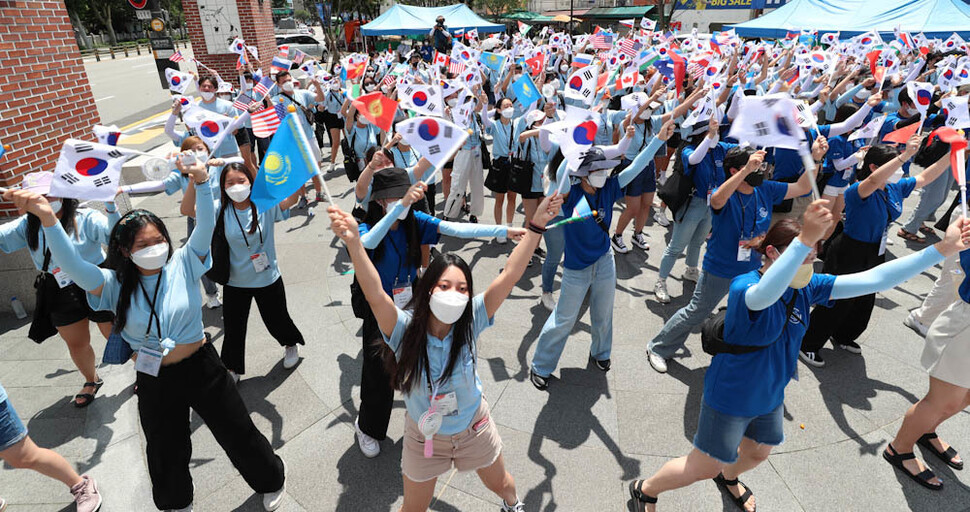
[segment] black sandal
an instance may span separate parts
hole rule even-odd
[[[952,468],[958,470],[963,470],[964,464],[962,460],[958,463],[954,463],[952,459],[958,456],[958,452],[951,446],[946,450],[942,452],[939,451],[929,442],[933,439],[937,439],[938,435],[935,432],[927,433],[920,437],[917,443],[924,448],[939,458]]]
[[[657,504],[658,498],[647,495],[640,490],[644,480],[635,480],[629,484],[629,491],[631,496],[639,506],[636,510],[639,512],[646,512],[646,504]]]
[[[749,498],[753,497],[753,493],[747,485],[737,479],[727,480],[722,473],[713,479],[721,491],[727,494],[727,495],[741,510],[746,512],[747,510],[744,506]],[[735,486],[740,484],[744,489],[740,497],[735,497],[728,487]]]
[[[942,479],[939,485],[930,483],[930,480],[937,476],[929,467],[918,474],[913,474],[903,465],[903,461],[914,459],[916,458],[913,452],[903,453],[899,453],[890,443],[883,452],[884,459],[911,479],[927,489],[936,490],[941,490],[943,486]]]
[[[96,382],[85,382],[83,387],[94,387],[95,389],[93,393],[82,393],[75,395],[73,402],[76,408],[84,408],[90,405],[94,401],[96,393],[100,390],[104,383],[103,379],[100,379]],[[78,402],[78,399],[85,399],[83,403]]]

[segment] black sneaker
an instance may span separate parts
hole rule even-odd
[[[592,355],[589,356],[590,361],[594,362],[597,368],[604,372],[610,371],[611,366],[611,359],[598,360],[594,359]]]
[[[851,341],[844,343],[835,343],[836,346],[854,354],[861,354],[862,349],[860,345],[853,341]]]
[[[473,215],[470,215],[469,220],[469,222],[474,223],[478,223],[478,220],[477,216]]]
[[[804,362],[809,365],[816,367],[824,367],[825,363],[819,352],[813,352],[799,351],[799,358]]]
[[[542,377],[536,374],[534,371],[530,370],[530,380],[534,387],[539,390],[546,390],[548,386],[548,377]]]
[[[542,248],[537,246],[534,251],[534,255],[541,258],[545,258],[546,254],[546,253]]]

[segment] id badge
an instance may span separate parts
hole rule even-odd
[[[710,188],[707,193],[706,202],[707,202],[707,206],[710,207],[711,205],[712,191]]]
[[[880,245],[878,251],[878,255],[881,256],[885,254],[887,242],[888,232],[888,227],[884,232],[880,242]]]
[[[853,168],[851,167],[843,171],[843,179],[847,181],[850,181],[852,177],[853,172]]]
[[[456,393],[455,391],[445,394],[440,394],[434,397],[434,401],[436,405],[436,410],[444,416],[457,416],[458,412],[458,406]]]
[[[250,256],[250,258],[256,273],[261,273],[269,268],[269,261],[266,252],[260,252]]]
[[[395,306],[400,309],[404,309],[407,304],[412,298],[412,288],[409,283],[403,286],[398,286],[396,282],[392,292]]]
[[[59,287],[64,288],[72,284],[73,284],[73,280],[67,272],[63,270],[59,267],[52,269],[51,273],[55,278]]]
[[[737,261],[750,261],[751,249],[748,245],[750,240],[739,240],[737,256]]]
[[[143,346],[138,352],[138,356],[135,365],[136,371],[157,377],[163,357],[161,352]]]

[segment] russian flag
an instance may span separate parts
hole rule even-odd
[[[586,54],[578,54],[573,57],[572,66],[577,68],[581,68],[592,64],[593,56]]]

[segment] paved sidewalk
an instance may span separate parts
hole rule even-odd
[[[647,230],[652,249],[617,256],[618,283],[614,319],[613,369],[605,374],[588,365],[589,319],[584,314],[570,339],[548,392],[537,392],[528,381],[528,364],[547,312],[539,303],[540,265],[531,267],[480,340],[479,371],[504,443],[506,460],[529,511],[627,511],[626,481],[648,476],[668,459],[688,453],[696,426],[704,372],[711,359],[700,350],[699,335],[692,335],[684,352],[663,376],[650,369],[643,352],[647,341],[670,315],[687,302],[693,285],[680,281],[684,263],[678,262],[670,281],[671,305],[657,305],[651,292],[664,243],[664,229],[651,225]],[[282,369],[283,350],[271,339],[254,308],[250,319],[247,373],[238,385],[255,421],[288,463],[287,495],[282,511],[395,511],[402,501],[400,465],[404,404],[398,400],[381,456],[366,460],[356,446],[353,433],[361,365],[360,322],[352,314],[349,302],[350,266],[345,252],[329,231],[323,204],[310,219],[302,209],[277,228],[277,246],[291,314],[307,339],[301,364],[291,371]],[[765,463],[742,478],[755,492],[761,511],[871,510],[890,511],[970,511],[970,471],[955,472],[934,459],[925,459],[947,484],[943,492],[925,490],[894,471],[879,454],[899,426],[906,408],[926,392],[929,381],[918,363],[923,341],[901,323],[907,310],[917,306],[939,272],[938,267],[878,297],[870,328],[861,340],[863,356],[825,349],[826,368],[813,370],[799,363],[800,379],[787,388],[785,432],[787,439]],[[133,390],[134,374],[131,365],[100,369],[106,383],[93,405],[83,411],[67,403],[82,385],[63,342],[56,336],[39,347],[26,338],[27,323],[0,316],[0,378],[38,445],[54,449],[97,478],[105,499],[104,512],[154,511]],[[198,418],[192,418],[195,511],[262,510],[261,497],[253,494]],[[73,510],[66,488],[33,472],[6,468],[0,471],[0,492],[15,512]],[[471,474],[450,474],[439,480],[433,511],[498,511],[500,501]],[[479,293],[496,276],[512,246],[489,240],[459,241],[443,237],[442,250],[458,250],[472,265]],[[660,510],[718,511],[735,509],[709,481],[661,496]],[[162,195],[136,199],[135,204],[160,214],[177,241],[186,230],[176,199]],[[964,411],[940,428],[940,435],[970,456],[970,414]],[[341,206],[349,210],[353,195],[341,172],[327,181]],[[204,315],[217,348],[222,342],[221,309]],[[896,256],[910,252],[896,237],[889,251]],[[93,333],[95,349],[100,356],[105,340]]]

